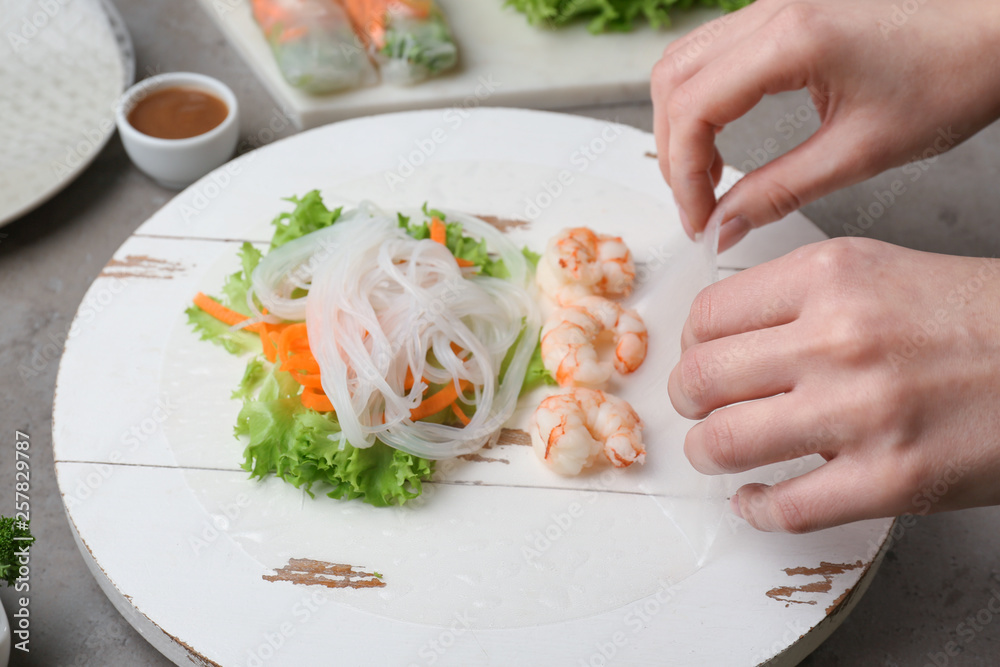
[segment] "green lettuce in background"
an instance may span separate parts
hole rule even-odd
[[[734,11],[750,4],[753,0],[506,0],[505,4],[525,14],[532,25],[548,24],[554,26],[559,26],[578,20],[589,19],[588,29],[593,33],[632,30],[636,19],[645,19],[655,28],[670,26],[669,11],[675,9],[688,9],[696,6],[719,7],[726,11]]]

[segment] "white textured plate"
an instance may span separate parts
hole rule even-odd
[[[179,664],[316,664],[318,658],[343,664],[430,665],[541,664],[697,664],[720,665],[794,664],[832,631],[860,596],[879,563],[891,521],[871,521],[804,536],[762,534],[735,519],[726,522],[703,568],[696,571],[685,541],[724,499],[698,497],[699,479],[680,451],[686,424],[670,408],[663,385],[676,345],[654,335],[650,357],[638,375],[617,387],[648,421],[649,462],[644,468],[566,481],[543,469],[529,447],[507,444],[441,469],[419,503],[404,509],[374,509],[360,503],[308,498],[280,480],[252,481],[238,468],[242,447],[230,435],[237,405],[228,398],[244,363],[190,334],[181,312],[197,290],[218,291],[240,241],[265,242],[282,197],[319,187],[330,204],[350,204],[367,197],[389,208],[422,203],[531,223],[509,230],[516,241],[538,248],[561,225],[585,223],[622,234],[635,251],[645,279],[633,299],[654,330],[661,311],[686,311],[690,297],[662,293],[681,254],[695,249],[682,235],[669,191],[659,177],[650,134],[597,121],[548,113],[483,109],[465,117],[433,110],[360,119],[305,133],[246,155],[197,182],[142,225],[93,284],[78,312],[60,368],[54,412],[54,443],[57,474],[72,525],[88,564],[111,600],[154,645]],[[824,237],[805,218],[793,214],[719,259],[731,273]],[[771,482],[814,464],[797,462],[734,478]],[[382,587],[327,587],[361,581]]]
[[[115,130],[113,106],[134,76],[134,59],[130,39],[121,18],[108,0],[0,0],[0,135],[0,225],[5,224],[43,203],[73,180],[95,158]]]

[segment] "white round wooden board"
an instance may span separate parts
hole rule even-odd
[[[140,227],[92,285],[76,317],[60,369],[54,413],[55,460],[61,491],[84,555],[108,596],[139,631],[177,664],[362,664],[413,665],[544,664],[795,664],[835,628],[860,596],[880,562],[891,520],[870,521],[803,536],[762,534],[724,512],[726,491],[751,479],[771,483],[814,467],[816,461],[797,461],[722,480],[697,475],[682,456],[685,422],[669,407],[664,380],[677,354],[676,333],[697,287],[677,273],[697,250],[683,236],[672,199],[658,172],[652,136],[630,128],[554,113],[482,109],[411,112],[349,121],[307,132],[246,155],[198,181]],[[319,188],[330,206],[370,199],[389,210],[422,204],[528,223],[507,230],[514,240],[540,251],[553,232],[572,223],[621,234],[638,257],[641,281],[629,304],[641,311],[651,330],[651,354],[640,371],[612,389],[634,404],[646,423],[648,465],[620,472],[601,469],[577,479],[561,479],[542,467],[530,448],[509,441],[474,458],[440,465],[434,481],[411,507],[388,509],[306,495],[280,480],[252,481],[240,467],[243,446],[231,436],[239,403],[228,398],[246,363],[190,333],[182,312],[198,290],[217,293],[242,241],[266,244],[273,216],[289,206],[280,198]],[[772,258],[824,236],[798,213],[754,235],[719,259],[724,275]],[[526,398],[508,426],[522,429],[540,393]]]

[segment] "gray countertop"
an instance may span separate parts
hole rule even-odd
[[[0,513],[13,513],[13,443],[16,429],[30,434],[32,445],[32,527],[38,541],[31,554],[31,654],[13,651],[11,665],[166,665],[166,661],[117,613],[90,574],[72,538],[54,476],[51,449],[51,409],[61,340],[89,284],[129,234],[175,194],[154,184],[131,165],[116,135],[82,176],[41,208],[0,230],[0,456],[0,489],[7,489],[12,497],[0,500]],[[1000,601],[1000,509],[992,508],[918,518],[913,526],[901,530],[871,588],[842,627],[803,664],[812,667],[835,665],[1000,665],[1000,617],[987,607],[994,596]],[[955,254],[996,256],[1000,251],[1000,198],[996,184],[1000,170],[1000,128],[994,125],[939,159],[916,181],[896,170],[807,206],[804,212],[829,235],[844,235],[844,225],[858,219],[858,206],[867,207],[897,179],[905,179],[906,191],[867,229],[868,236],[915,248]],[[185,70],[210,74],[230,84],[240,101],[243,137],[254,138],[277,106],[194,1],[120,0],[119,7],[135,42],[139,73]],[[738,167],[783,153],[807,137],[817,120],[802,94],[787,94],[768,99],[719,136],[726,161]],[[642,104],[576,109],[572,112],[651,129],[651,106]],[[10,614],[16,598],[13,590],[0,587],[0,598]],[[788,113],[804,121],[801,129],[781,122]],[[956,658],[945,655],[950,641],[962,652]],[[38,375],[24,376],[18,367],[32,364]]]

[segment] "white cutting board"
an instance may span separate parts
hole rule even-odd
[[[198,0],[279,103],[287,116],[300,130],[342,119],[384,112],[448,106],[470,107],[489,106],[516,106],[538,108],[561,108],[648,100],[650,71],[668,44],[708,20],[720,15],[719,10],[674,11],[672,28],[656,31],[641,23],[634,32],[593,35],[586,30],[586,21],[556,29],[529,26],[525,15],[503,5],[503,0],[438,0],[449,19],[460,49],[460,66],[454,73],[410,87],[385,85],[324,96],[310,96],[288,85],[280,74],[269,47],[251,15],[249,0]]]
[[[157,648],[180,665],[603,665],[704,665],[789,667],[796,664],[840,624],[867,588],[884,555],[892,519],[866,521],[806,535],[763,534],[731,516],[699,570],[693,572],[669,522],[696,516],[681,496],[653,498],[617,490],[625,481],[668,481],[678,490],[697,481],[681,453],[685,424],[678,431],[663,386],[667,364],[655,364],[656,355],[677,347],[653,335],[645,373],[661,384],[636,406],[648,424],[648,464],[605,482],[604,474],[564,480],[543,469],[529,448],[510,442],[439,470],[420,502],[401,510],[306,496],[280,480],[252,481],[239,467],[242,445],[230,435],[236,405],[228,396],[243,371],[241,361],[194,337],[181,314],[198,289],[217,291],[241,241],[266,241],[269,219],[286,205],[279,197],[319,187],[330,202],[368,197],[390,208],[419,202],[530,222],[508,232],[514,240],[531,244],[572,220],[616,229],[631,244],[646,277],[634,296],[639,312],[653,313],[640,294],[667,279],[680,254],[661,260],[662,248],[696,249],[682,237],[676,209],[657,169],[651,134],[568,115],[480,108],[401,184],[387,178],[401,153],[442,126],[440,110],[350,120],[291,137],[243,156],[190,186],[135,231],[91,286],[73,324],[60,367],[53,418],[53,447],[56,472],[71,526],[89,568],[119,611]],[[719,259],[728,275],[825,237],[803,215],[793,214],[751,236]],[[306,576],[281,578],[281,571],[297,568],[301,558],[351,571],[338,579],[380,571],[383,587],[336,587]],[[729,479],[731,489],[749,480],[771,483],[804,468],[792,461]],[[584,171],[574,170],[574,150],[603,136],[614,138]],[[522,210],[526,198],[546,203],[536,216]],[[559,172],[568,186],[546,201]],[[700,507],[725,507],[722,497]],[[351,159],[330,162],[338,150]]]

